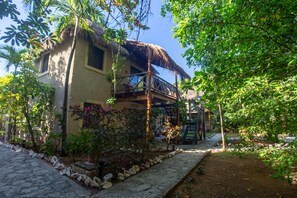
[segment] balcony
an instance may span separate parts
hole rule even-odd
[[[144,72],[142,73],[138,73],[123,77],[117,79],[115,96],[118,101],[132,101],[139,102],[144,101],[148,98],[146,96],[148,92],[148,72]],[[151,86],[152,102],[168,102],[166,101],[172,102],[176,101],[179,96],[179,93],[177,93],[177,88],[173,85],[153,73],[151,76]]]

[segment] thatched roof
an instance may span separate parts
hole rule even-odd
[[[151,48],[150,49],[152,53],[152,58],[151,62],[152,64],[169,70],[175,72],[180,75],[182,79],[189,78],[191,77],[179,66],[173,60],[163,48],[157,45],[151,44],[147,44],[139,41],[131,40],[127,40],[125,44],[121,46],[114,42],[115,41],[108,42],[104,39],[104,35],[106,31],[95,23],[91,21],[88,21],[89,27],[93,32],[88,32],[81,30],[78,31],[78,34],[98,45],[108,48],[112,49],[116,54],[119,49],[121,54],[133,60],[138,63],[141,63],[141,67],[147,69],[147,48]],[[69,27],[64,30],[61,36],[62,43],[63,42],[73,36],[73,27]],[[46,45],[45,43],[44,48],[50,50],[56,46],[50,45]],[[152,72],[158,74],[160,73],[157,70],[152,67]]]
[[[152,53],[151,62],[151,63],[155,65],[169,70],[175,72],[180,75],[182,79],[189,78],[191,77],[179,66],[173,60],[163,48],[157,45],[144,43],[139,41],[133,40],[127,40],[125,45],[122,46],[127,49],[132,59],[140,59],[143,63],[147,63],[148,59],[147,54],[147,48],[149,48]]]

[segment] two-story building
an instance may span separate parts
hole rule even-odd
[[[146,44],[142,42],[133,40],[127,40],[125,45],[120,46],[114,43],[108,43],[103,40],[104,31],[90,21],[90,28],[94,31],[90,35],[82,31],[79,31],[70,73],[68,96],[68,102],[69,106],[78,105],[82,107],[92,104],[100,104],[104,106],[107,100],[115,95],[117,102],[115,108],[131,107],[132,108],[151,108],[151,105],[169,105],[175,103],[179,98],[178,88],[160,77],[154,66],[162,67],[174,72],[175,75],[180,77],[180,79],[189,78],[189,76],[181,67],[177,65],[164,49],[156,45],[150,44]],[[72,41],[72,32],[70,28],[64,31],[61,43],[46,48],[37,64],[40,72],[39,77],[41,81],[51,85],[55,89],[54,104],[54,111],[58,113],[62,112],[64,94],[66,67],[70,53]],[[114,90],[112,82],[108,79],[108,75],[111,71],[113,55],[118,52],[127,59],[118,71],[117,75],[118,77]],[[78,133],[81,123],[74,121],[68,108],[67,133]],[[52,131],[60,131],[60,126],[56,125]]]

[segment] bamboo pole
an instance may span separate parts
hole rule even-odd
[[[151,109],[151,54],[152,56],[151,51],[149,47],[145,48],[147,49],[148,63],[148,69],[147,78],[148,76],[147,83],[147,104],[146,121],[146,143],[148,143],[150,139],[150,127]]]
[[[179,100],[178,85],[177,73],[175,73],[175,77],[176,91],[176,99],[177,113],[177,125],[180,126],[181,125],[180,120],[180,115],[179,102],[178,104]]]

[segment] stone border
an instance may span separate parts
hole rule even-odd
[[[113,176],[110,172],[103,177],[103,181],[96,176],[92,179],[87,175],[76,172],[70,167],[65,166],[64,164],[59,161],[58,157],[54,156],[48,156],[42,153],[36,153],[32,150],[28,150],[18,145],[14,145],[6,143],[0,142],[0,146],[5,146],[3,147],[9,148],[17,152],[22,152],[28,154],[29,157],[41,159],[51,164],[54,168],[58,170],[61,176],[65,175],[70,178],[84,183],[87,186],[96,187],[94,188],[102,189],[100,188],[106,189],[112,187],[112,183],[111,180]],[[133,165],[128,171],[123,168],[123,172],[118,172],[117,180],[122,181],[134,175],[141,171],[149,168],[161,162],[166,159],[170,158],[184,151],[181,149],[176,149],[176,151],[173,151],[165,155],[161,155],[152,159],[150,159],[146,162],[139,165]]]

